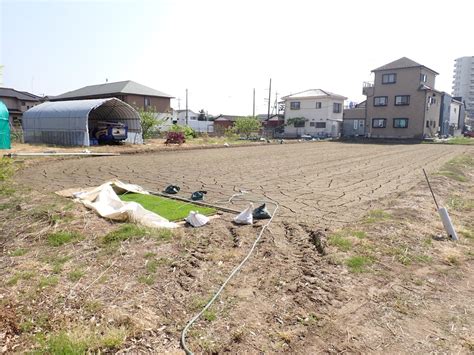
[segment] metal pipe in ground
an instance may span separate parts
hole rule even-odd
[[[11,158],[18,157],[35,157],[58,156],[118,156],[121,154],[119,153],[97,153],[89,152],[91,153],[85,152],[30,152],[22,153],[18,152],[20,153],[11,153],[5,154],[2,156]]]

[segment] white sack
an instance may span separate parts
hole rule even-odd
[[[191,211],[190,211],[189,215],[184,220],[194,227],[199,227],[203,226],[208,223],[210,219],[208,217],[198,213],[199,212]]]
[[[244,210],[237,216],[234,218],[234,222],[238,224],[253,224],[253,211],[254,207],[252,203],[250,203],[248,207]]]
[[[115,179],[89,191],[82,191],[74,193],[73,197],[87,207],[96,211],[100,216],[114,220],[123,221],[129,221],[141,224],[149,227],[158,228],[176,228],[177,224],[169,221],[155,213],[147,210],[139,204],[135,202],[131,202],[121,201],[114,189],[123,192],[128,191],[137,193],[148,194],[144,189],[137,185],[123,183]]]

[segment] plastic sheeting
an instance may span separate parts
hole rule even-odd
[[[0,149],[10,149],[11,147],[10,135],[9,114],[8,110],[5,104],[1,101],[0,102]]]
[[[113,180],[105,183],[95,188],[74,192],[71,189],[58,192],[58,195],[72,197],[83,204],[87,207],[97,212],[100,216],[114,220],[121,221],[130,221],[154,228],[176,228],[178,225],[146,209],[138,203],[121,201],[117,194],[120,194],[128,191],[136,193],[148,194],[149,193],[138,185],[127,184],[117,180]]]
[[[43,143],[70,146],[90,146],[89,132],[98,121],[102,121],[121,122],[128,126],[128,137],[126,142],[137,144],[143,144],[142,130],[139,113],[128,104],[116,98],[107,98],[106,99],[78,100],[50,102],[45,102],[30,109],[24,113],[22,119],[24,135],[24,139],[26,143]]]

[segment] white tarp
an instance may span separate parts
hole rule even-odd
[[[137,185],[127,184],[117,180],[111,180],[95,188],[79,191],[70,189],[64,191],[58,192],[59,195],[72,197],[83,204],[88,208],[95,210],[100,216],[114,220],[121,221],[130,221],[154,228],[176,228],[178,225],[146,209],[138,203],[121,201],[116,192],[121,193],[128,191],[136,193],[149,194],[146,190]]]

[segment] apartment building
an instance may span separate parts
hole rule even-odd
[[[366,97],[366,119],[365,130],[366,136],[376,138],[420,139],[433,136],[439,131],[439,123],[441,96],[441,92],[434,89],[437,72],[408,58],[404,57],[373,70],[374,76],[374,83],[364,83],[363,93]]]
[[[461,98],[465,102],[467,115],[471,118],[474,118],[474,56],[467,56],[465,57],[460,57],[455,60],[453,80],[452,96]]]

